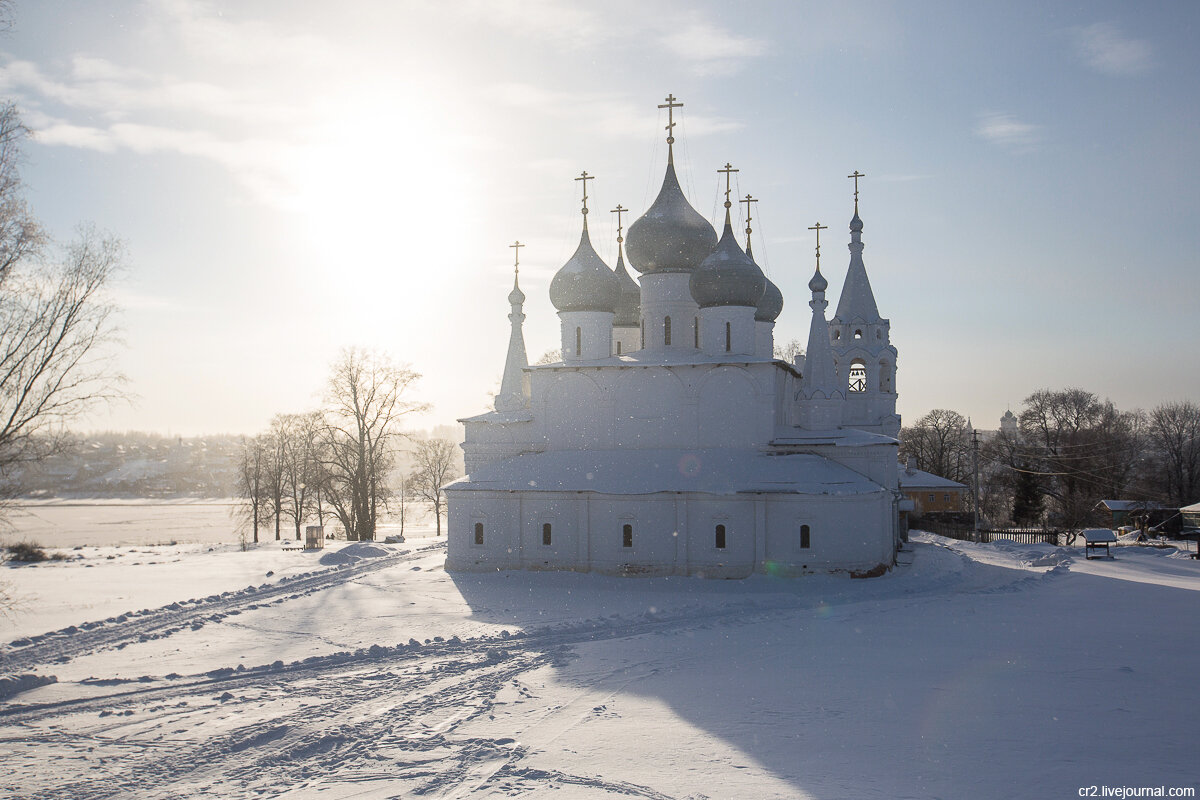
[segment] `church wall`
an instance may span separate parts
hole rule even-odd
[[[754,355],[756,339],[754,308],[750,307],[733,306],[705,308],[699,310],[701,350],[708,355],[740,354],[745,355]],[[726,323],[729,327],[727,340],[726,331]],[[728,342],[729,350],[725,349]]]
[[[659,494],[621,498],[606,496],[594,496],[589,500],[588,519],[589,559],[591,569],[599,572],[643,574],[675,574],[679,545],[676,496],[669,494]],[[625,547],[623,541],[623,529],[625,525],[631,525],[632,547]]]
[[[447,569],[470,570],[520,569],[520,525],[521,505],[520,494],[472,492],[469,497],[447,503]],[[481,546],[474,543],[474,526],[477,522],[483,524],[484,542]]]
[[[493,423],[480,420],[464,422],[465,440],[463,444],[465,467],[467,474],[482,466],[507,459],[536,448],[533,440],[534,432],[532,423],[527,421],[504,423]]]
[[[756,356],[764,358],[770,358],[774,357],[774,342],[773,331],[775,326],[774,322],[769,321],[755,320],[755,347],[754,352]]]
[[[628,355],[641,349],[641,332],[640,327],[613,327],[612,351],[613,355]]]
[[[686,570],[688,574],[728,578],[748,577],[756,569],[756,543],[758,538],[756,506],[764,501],[754,496],[711,498],[694,495],[687,500],[687,553]],[[725,527],[725,549],[718,548],[716,538],[718,524]]]
[[[596,311],[559,312],[561,324],[561,356],[564,362],[605,359],[612,354],[613,313]]]
[[[770,495],[767,500],[767,528],[766,557],[769,563],[768,572],[788,575],[837,570],[864,571],[892,563],[893,542],[892,507],[890,495],[881,494],[858,497],[803,498],[785,495]],[[809,525],[809,548],[802,547],[802,525]]]
[[[670,350],[695,350],[695,324],[699,314],[699,309],[691,294],[689,283],[691,273],[648,273],[641,277],[641,307],[645,336],[645,349],[657,351]],[[671,345],[665,344],[665,328],[664,319],[671,317]]]
[[[572,569],[579,561],[580,520],[579,513],[580,498],[574,494],[538,494],[530,493],[521,495],[521,514],[522,524],[520,542],[521,549],[520,558],[523,567],[533,569]],[[548,523],[550,527],[550,545],[544,544],[544,527]]]

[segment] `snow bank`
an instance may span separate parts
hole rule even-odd
[[[374,558],[390,555],[392,551],[378,545],[367,542],[357,542],[348,544],[339,550],[325,552],[319,559],[320,565],[331,566],[352,564],[365,559]]]
[[[5,700],[25,691],[57,682],[57,677],[52,675],[46,676],[31,674],[21,674],[17,675],[0,675],[0,700]]]

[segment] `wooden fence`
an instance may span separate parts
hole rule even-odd
[[[1024,543],[1043,543],[1058,545],[1065,532],[1057,529],[1025,528],[995,529],[980,529],[978,539],[972,526],[954,524],[929,520],[923,520],[914,524],[915,528],[959,540],[989,542],[1000,540],[1008,540]]]

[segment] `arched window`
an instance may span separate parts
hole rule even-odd
[[[800,526],[800,542],[799,546],[806,549],[810,547],[810,527],[806,524]]]
[[[833,338],[836,342],[836,340],[840,340],[840,331],[835,330],[833,333]]]
[[[669,316],[664,318],[664,345],[671,346],[671,319]]]
[[[575,352],[577,356],[581,355],[581,328],[577,326],[575,333]]]
[[[726,549],[726,526],[722,524],[718,524],[715,528],[715,547],[718,549]]]
[[[854,331],[853,338],[856,340],[860,340],[864,337],[861,329],[857,329]]]
[[[616,344],[616,353],[619,357],[622,353],[622,345],[621,341],[618,340]]]
[[[474,525],[474,545],[484,545],[484,527],[482,522],[476,522]]]
[[[731,324],[727,321],[725,324],[725,352],[731,352]]]
[[[551,523],[547,522],[542,524],[542,544],[546,546],[551,545],[552,539],[552,527]]]
[[[867,377],[865,363],[862,359],[856,358],[851,361],[849,372],[848,386],[850,393],[861,393],[866,391],[867,385]]]
[[[633,526],[630,524],[624,524],[622,527],[622,546],[625,548],[632,548],[633,544]]]

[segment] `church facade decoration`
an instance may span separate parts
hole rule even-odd
[[[731,230],[730,163],[719,170],[726,178],[724,231],[721,235],[687,201],[675,173],[673,152],[676,98],[667,97],[668,164],[658,198],[624,233],[618,205],[618,264],[614,271],[594,251],[587,228],[587,173],[583,173],[583,219],[579,247],[551,282],[550,295],[561,322],[561,361],[528,366],[522,334],[524,296],[516,282],[509,296],[511,331],[503,382],[493,411],[464,420],[466,477],[448,485],[448,570],[570,570],[632,575],[689,575],[736,578],[756,573],[787,575],[827,572],[875,575],[891,566],[900,541],[895,347],[890,343],[890,322],[879,317],[862,257],[857,170],[848,273],[833,320],[825,321],[827,281],[818,266],[809,284],[811,317],[807,352],[790,363],[774,357],[773,328],[783,309],[783,295],[753,259],[748,196],[745,250]],[[625,257],[642,278],[636,282],[625,268]]]

